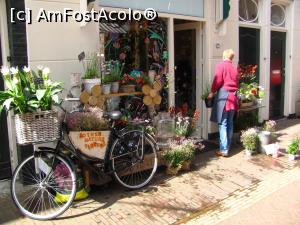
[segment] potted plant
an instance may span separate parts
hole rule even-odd
[[[136,88],[137,81],[135,76],[129,75],[131,74],[125,74],[123,77],[123,78],[121,82],[122,86],[121,87],[122,92],[127,93],[135,92]]]
[[[293,140],[292,140],[288,147],[287,152],[289,155],[289,160],[292,161],[296,159],[296,155],[299,149],[300,141],[300,139],[298,138]]]
[[[212,108],[214,99],[214,97],[210,99],[209,100],[208,96],[210,92],[210,87],[207,85],[205,88],[203,95],[201,97],[203,101],[204,99],[206,107],[208,108]]]
[[[96,53],[92,53],[94,54],[91,54],[91,58],[88,62],[87,60],[86,66],[84,63],[84,71],[83,82],[85,90],[89,93],[91,93],[91,91],[92,87],[96,85],[100,85],[100,66],[98,57]]]
[[[259,138],[261,147],[261,150],[263,150],[263,146],[271,143],[271,140],[273,132],[275,132],[276,122],[272,120],[269,120],[265,122],[262,130],[259,134]]]
[[[63,90],[61,82],[53,82],[49,79],[50,69],[39,66],[37,73],[26,67],[22,70],[15,68],[8,69],[7,67],[2,67],[1,71],[7,89],[4,91],[0,91],[0,114],[3,109],[7,111],[12,110],[15,114],[14,119],[15,119],[17,142],[19,144],[30,144],[36,142],[50,142],[60,138],[60,129],[58,117],[58,112],[52,109],[53,104],[60,104],[59,94]]]
[[[241,108],[249,107],[253,106],[254,102],[253,103],[254,97],[254,92],[257,90],[252,89],[252,84],[241,83],[238,92],[238,96],[240,100],[241,104]]]
[[[75,112],[68,115],[67,120],[67,124],[69,132],[69,136],[72,143],[85,154],[92,157],[100,159],[104,159],[107,145],[110,134],[109,126],[109,122],[105,119],[102,116],[101,110],[99,109],[91,112]]]
[[[111,83],[111,89],[112,93],[118,93],[119,91],[119,83],[122,79],[123,67],[124,65],[122,64],[121,66],[120,62],[116,61],[117,62],[112,62],[110,66],[110,73],[112,85]]]
[[[105,74],[103,78],[102,79],[101,85],[102,87],[102,93],[105,94],[110,94],[111,92],[111,83],[112,79],[110,78],[112,78],[110,74]]]
[[[174,147],[169,150],[166,150],[162,155],[167,165],[167,174],[172,175],[176,175],[181,168],[184,161],[184,156],[183,152],[180,148],[176,147]]]
[[[245,131],[242,131],[241,137],[241,141],[245,149],[246,153],[247,156],[251,156],[252,154],[256,152],[257,146],[259,140],[257,132],[257,130],[253,128],[251,128]]]
[[[182,142],[181,146],[183,150],[184,156],[184,163],[183,161],[181,170],[190,170],[191,166],[191,163],[195,156],[195,146],[192,140],[188,139]]]

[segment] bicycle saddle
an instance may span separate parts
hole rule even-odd
[[[113,111],[111,112],[107,112],[103,114],[104,119],[105,118],[109,118],[113,120],[117,120],[120,119],[122,115],[120,111]]]

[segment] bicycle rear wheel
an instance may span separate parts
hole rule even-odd
[[[40,152],[35,156],[31,156],[24,160],[16,169],[13,175],[11,187],[11,191],[13,199],[16,205],[25,216],[38,220],[46,220],[55,218],[63,213],[71,205],[76,193],[76,175],[68,161],[60,156],[50,152]]]
[[[141,131],[137,130],[133,130],[127,132],[120,138],[115,141],[112,146],[110,157],[112,163],[112,167],[114,176],[119,183],[125,187],[131,189],[137,189],[143,187],[149,183],[153,177],[156,171],[158,162],[156,150],[155,145],[149,136]]]

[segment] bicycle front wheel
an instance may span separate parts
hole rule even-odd
[[[71,205],[76,193],[76,175],[71,166],[67,161],[67,160],[60,156],[50,152],[40,152],[35,156],[31,156],[24,160],[16,169],[12,178],[11,191],[14,202],[19,209],[25,216],[38,220],[46,220],[55,218],[63,213]]]
[[[119,183],[125,187],[131,189],[137,189],[143,187],[148,184],[153,177],[156,171],[158,162],[156,150],[155,145],[149,136],[145,133],[141,131],[137,130],[133,130],[127,132],[114,142],[112,146],[110,157],[112,163],[112,167],[114,176]]]

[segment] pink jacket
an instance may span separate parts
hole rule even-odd
[[[228,98],[227,98],[225,106],[224,111],[234,110],[238,110],[238,99],[235,93],[238,89],[238,82],[239,84],[238,73],[237,68],[234,66],[230,60],[224,60],[224,61],[216,65],[215,72],[214,80],[212,86],[211,91],[214,92],[218,91],[221,87],[230,92],[229,93]]]

